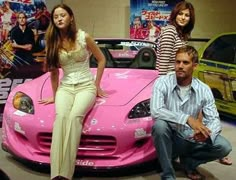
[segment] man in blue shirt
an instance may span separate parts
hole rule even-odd
[[[151,114],[155,122],[153,126],[152,133],[154,144],[158,154],[159,161],[163,171],[161,175],[162,179],[171,180],[175,179],[175,173],[172,164],[172,158],[178,156],[188,178],[193,179],[201,179],[204,177],[195,169],[201,164],[227,156],[232,149],[231,145],[225,138],[220,135],[221,129],[221,125],[219,115],[216,107],[214,98],[210,88],[205,84],[196,78],[192,77],[193,72],[198,63],[198,54],[195,48],[191,46],[184,46],[179,49],[176,54],[175,65],[175,72],[161,77],[157,79],[154,85],[150,104]]]

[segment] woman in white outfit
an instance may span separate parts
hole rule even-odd
[[[54,96],[49,98],[40,100],[40,103],[47,104],[55,102],[56,116],[53,128],[53,133],[51,149],[51,179],[72,179],[74,171],[78,147],[79,146],[82,129],[83,120],[87,112],[93,107],[97,95],[99,97],[105,96],[105,94],[100,87],[100,83],[105,65],[105,58],[93,39],[86,33],[80,29],[76,30],[76,25],[73,13],[70,7],[64,4],[61,4],[54,7],[51,13],[51,22],[46,33],[46,55],[47,59],[46,66],[51,74],[51,82]],[[89,67],[89,58],[91,52],[96,57],[98,64],[96,78],[95,81]],[[64,74],[59,84],[59,68],[61,67]]]

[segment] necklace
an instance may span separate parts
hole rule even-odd
[[[63,39],[62,42],[62,49],[63,49],[68,52],[76,49],[75,45],[76,44],[67,39]]]

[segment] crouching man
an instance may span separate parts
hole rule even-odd
[[[169,74],[161,77],[157,79],[154,85],[150,104],[151,114],[155,122],[152,131],[152,135],[154,143],[158,156],[162,170],[161,177],[164,180],[172,180],[176,179],[174,169],[172,165],[172,158],[178,156],[186,174],[189,179],[203,179],[204,177],[197,171],[197,167],[202,164],[222,158],[228,155],[232,149],[230,142],[222,136],[220,135],[221,129],[221,125],[219,115],[217,111],[214,98],[210,88],[198,79],[193,77],[193,72],[198,63],[198,52],[191,46],[184,46],[179,49],[176,54],[175,65],[175,73]]]

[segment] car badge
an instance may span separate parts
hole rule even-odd
[[[96,119],[92,119],[90,123],[92,125],[96,125],[98,121]]]

